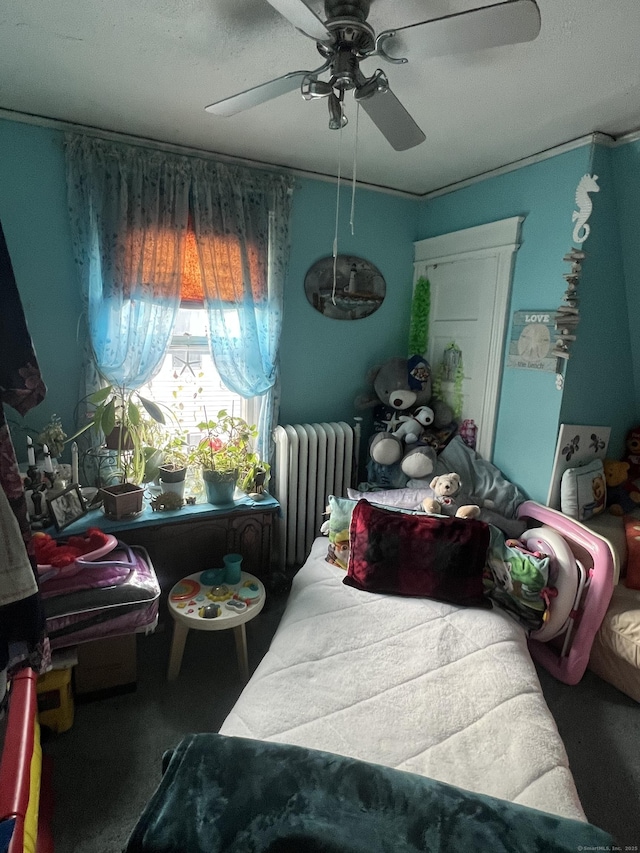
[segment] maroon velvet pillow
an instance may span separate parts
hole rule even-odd
[[[492,607],[483,592],[483,575],[490,538],[488,525],[475,519],[421,515],[408,515],[381,508],[362,500],[357,503],[352,515],[350,530],[350,554],[347,574],[343,582],[359,589],[373,592],[428,597],[462,606]]]

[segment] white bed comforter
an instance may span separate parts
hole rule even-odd
[[[459,608],[432,600],[380,595],[356,590],[341,583],[345,573],[325,561],[327,538],[316,539],[309,559],[296,576],[287,606],[270,648],[220,729],[222,734],[289,743],[332,752],[428,776],[455,785],[572,818],[585,820],[558,730],[544,700],[522,628],[498,609]]]

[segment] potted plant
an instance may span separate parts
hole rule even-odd
[[[239,487],[255,500],[263,499],[270,476],[270,465],[259,458],[257,454],[250,454],[244,469],[240,472]]]
[[[173,434],[161,450],[161,458],[157,476],[163,492],[173,492],[183,497],[185,481],[189,463],[189,451],[185,437]]]
[[[149,479],[159,460],[158,452],[154,444],[157,439],[157,425],[165,423],[165,417],[160,407],[134,390],[110,384],[86,397],[87,403],[95,408],[88,414],[88,422],[66,441],[71,441],[91,428],[104,440],[105,446],[116,453],[114,476],[121,482],[102,487],[105,514],[117,519],[132,515],[141,510],[143,493],[141,484]]]
[[[207,498],[211,504],[223,506],[233,503],[233,495],[241,473],[246,469],[249,457],[253,455],[250,444],[257,436],[257,427],[249,424],[242,418],[231,415],[225,410],[220,410],[216,418],[198,424],[198,428],[206,432],[205,436],[194,449],[191,455],[192,463],[201,465]]]
[[[36,439],[42,448],[45,444],[50,452],[52,458],[60,457],[62,453],[67,440],[67,436],[62,427],[61,417],[53,413],[50,420],[43,428]]]

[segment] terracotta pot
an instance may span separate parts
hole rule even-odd
[[[123,483],[116,485],[102,488],[100,491],[103,499],[105,514],[112,518],[119,519],[141,512],[144,489],[131,483]]]

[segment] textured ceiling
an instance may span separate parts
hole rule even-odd
[[[356,105],[349,93],[345,101],[349,125],[341,132],[329,130],[325,100],[304,102],[297,91],[227,119],[209,114],[203,108],[212,102],[291,71],[317,68],[321,61],[314,42],[300,33],[264,0],[8,0],[0,7],[0,108],[128,134],[321,175],[336,175],[340,158],[342,175],[351,177],[356,127]],[[416,57],[401,67],[370,58],[361,67],[368,74],[383,65],[393,90],[427,136],[424,144],[404,152],[395,152],[362,110],[358,121],[357,180],[419,195],[458,182],[596,131],[615,136],[640,128],[640,0],[538,0],[543,25],[536,41],[443,58]],[[368,21],[376,31],[493,4],[490,0],[373,0]],[[324,20],[322,1],[309,0],[308,5]]]

